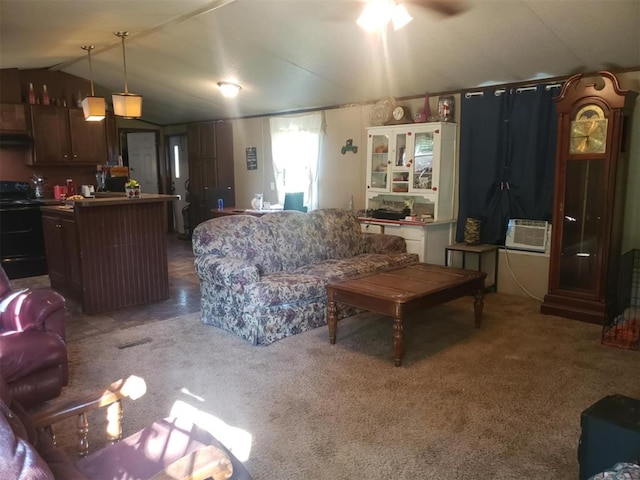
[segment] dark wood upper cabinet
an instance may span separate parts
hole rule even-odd
[[[106,131],[104,121],[98,122],[86,122],[81,109],[54,106],[36,105],[30,105],[32,134],[34,143],[33,152],[33,163],[38,165],[81,164],[101,165],[107,163],[107,152]]]
[[[21,104],[4,104],[0,104],[0,132],[8,134],[25,134],[29,133],[26,115],[25,105]]]
[[[31,128],[34,141],[33,150],[33,164],[52,164],[70,162],[71,150],[68,119],[68,109],[64,107],[44,106],[39,106],[33,105],[30,107],[31,113]]]
[[[72,162],[77,163],[99,165],[107,163],[107,146],[104,120],[97,122],[93,121],[89,122],[84,119],[84,115],[82,109],[68,109],[69,119],[72,156]]]
[[[205,188],[234,190],[233,132],[231,122],[209,122],[189,125],[187,129],[189,167],[190,221],[192,227],[211,217],[206,203]]]

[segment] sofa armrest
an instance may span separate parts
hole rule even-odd
[[[369,233],[363,233],[364,237],[365,253],[387,254],[394,253],[406,253],[406,242],[404,238],[396,235]]]
[[[24,331],[32,329],[56,333],[66,342],[65,327],[65,300],[63,296],[50,288],[16,290],[3,301],[1,316],[1,329],[9,331]]]
[[[218,257],[213,255],[204,255],[196,258],[194,264],[197,275],[200,279],[220,286],[237,290],[242,290],[244,286],[256,282],[260,280],[260,274],[257,266],[246,260],[240,259]]]

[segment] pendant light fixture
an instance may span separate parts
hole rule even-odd
[[[125,48],[125,39],[129,34],[129,32],[115,32],[115,35],[121,38],[122,46],[124,73],[124,92],[115,94],[112,95],[113,106],[115,115],[127,118],[140,118],[142,115],[142,96],[128,92],[126,61]]]
[[[91,91],[91,95],[84,98],[81,103],[83,110],[85,121],[101,121],[105,118],[106,104],[104,97],[95,97],[93,78],[91,58],[91,52],[95,47],[92,45],[83,45],[81,48],[87,52],[89,61],[89,67]]]

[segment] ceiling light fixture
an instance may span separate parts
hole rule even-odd
[[[358,19],[357,24],[368,32],[383,31],[389,22],[393,23],[394,31],[398,30],[407,24],[413,19],[408,12],[405,7],[394,0],[369,0],[362,13]]]
[[[104,97],[95,97],[93,78],[91,56],[91,52],[95,47],[92,45],[83,45],[81,48],[87,52],[89,61],[89,67],[91,91],[91,95],[84,98],[81,103],[84,115],[85,121],[101,121],[105,118],[106,104]]]
[[[124,73],[124,92],[112,95],[113,106],[115,115],[127,118],[140,118],[142,115],[142,96],[128,92],[126,61],[125,48],[125,39],[129,34],[129,32],[115,32],[115,35],[119,37],[122,42],[122,46]]]
[[[241,89],[241,86],[235,83],[231,82],[222,81],[217,83],[217,84],[221,91],[223,96],[227,98],[232,98],[236,97]]]

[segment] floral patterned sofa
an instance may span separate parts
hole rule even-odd
[[[202,322],[229,331],[255,344],[265,345],[303,331],[326,325],[326,295],[325,286],[328,281],[387,269],[417,262],[417,255],[406,253],[405,239],[399,236],[362,233],[357,217],[350,211],[339,209],[321,209],[306,213],[287,211],[270,213],[260,217],[246,215],[226,216],[205,221],[195,228],[192,237],[195,269],[200,281]],[[357,313],[355,309],[344,306],[339,308],[338,317],[342,318]]]

